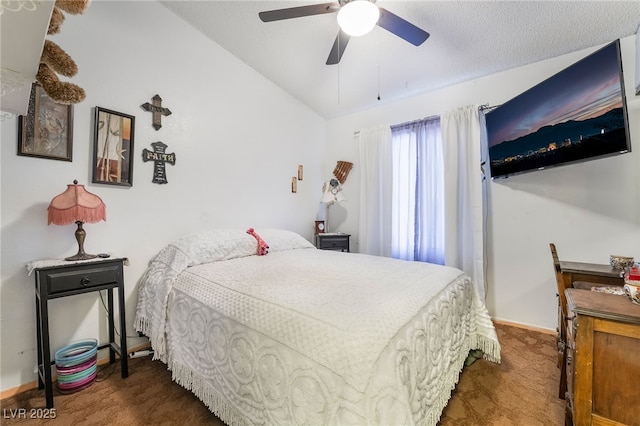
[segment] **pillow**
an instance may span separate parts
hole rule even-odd
[[[256,230],[268,245],[270,252],[298,249],[316,248],[311,242],[310,242],[297,233],[291,231],[280,229],[260,229]]]
[[[186,258],[189,266],[253,255],[256,253],[255,239],[243,231],[231,229],[213,229],[192,234],[175,241],[165,249],[181,252]]]

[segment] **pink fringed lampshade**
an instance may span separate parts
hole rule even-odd
[[[64,260],[81,260],[90,259],[97,256],[85,253],[83,246],[86,233],[82,227],[83,223],[94,223],[102,220],[106,221],[106,207],[100,197],[87,191],[83,185],[79,185],[74,179],[74,183],[67,186],[67,190],[53,198],[48,208],[48,224],[63,225],[76,223],[78,227],[75,233],[79,248],[78,253],[74,256],[69,257]]]

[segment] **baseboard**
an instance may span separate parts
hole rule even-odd
[[[554,330],[543,328],[515,322],[494,319],[493,321],[494,323],[509,326],[525,329],[546,334],[555,335],[558,333]]]
[[[35,381],[17,386],[0,392],[0,400],[5,400],[3,399],[9,398],[29,390],[36,389],[38,386],[38,382],[36,379]],[[147,342],[127,349],[129,354],[138,351],[145,350],[150,348],[150,344]],[[99,365],[109,364],[109,357],[108,353],[105,357],[98,358],[97,363]],[[55,383],[57,377],[54,371],[53,376],[53,380]]]

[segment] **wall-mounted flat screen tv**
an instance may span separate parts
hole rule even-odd
[[[486,120],[491,178],[503,178],[511,175],[629,152],[631,148],[623,79],[620,42],[616,40],[523,93],[487,113]]]

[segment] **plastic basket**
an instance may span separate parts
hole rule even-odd
[[[96,339],[87,339],[78,342],[72,343],[56,351],[55,356],[55,361],[58,379],[58,386],[61,393],[72,393],[86,388],[94,382],[97,374],[97,348],[98,344]]]

